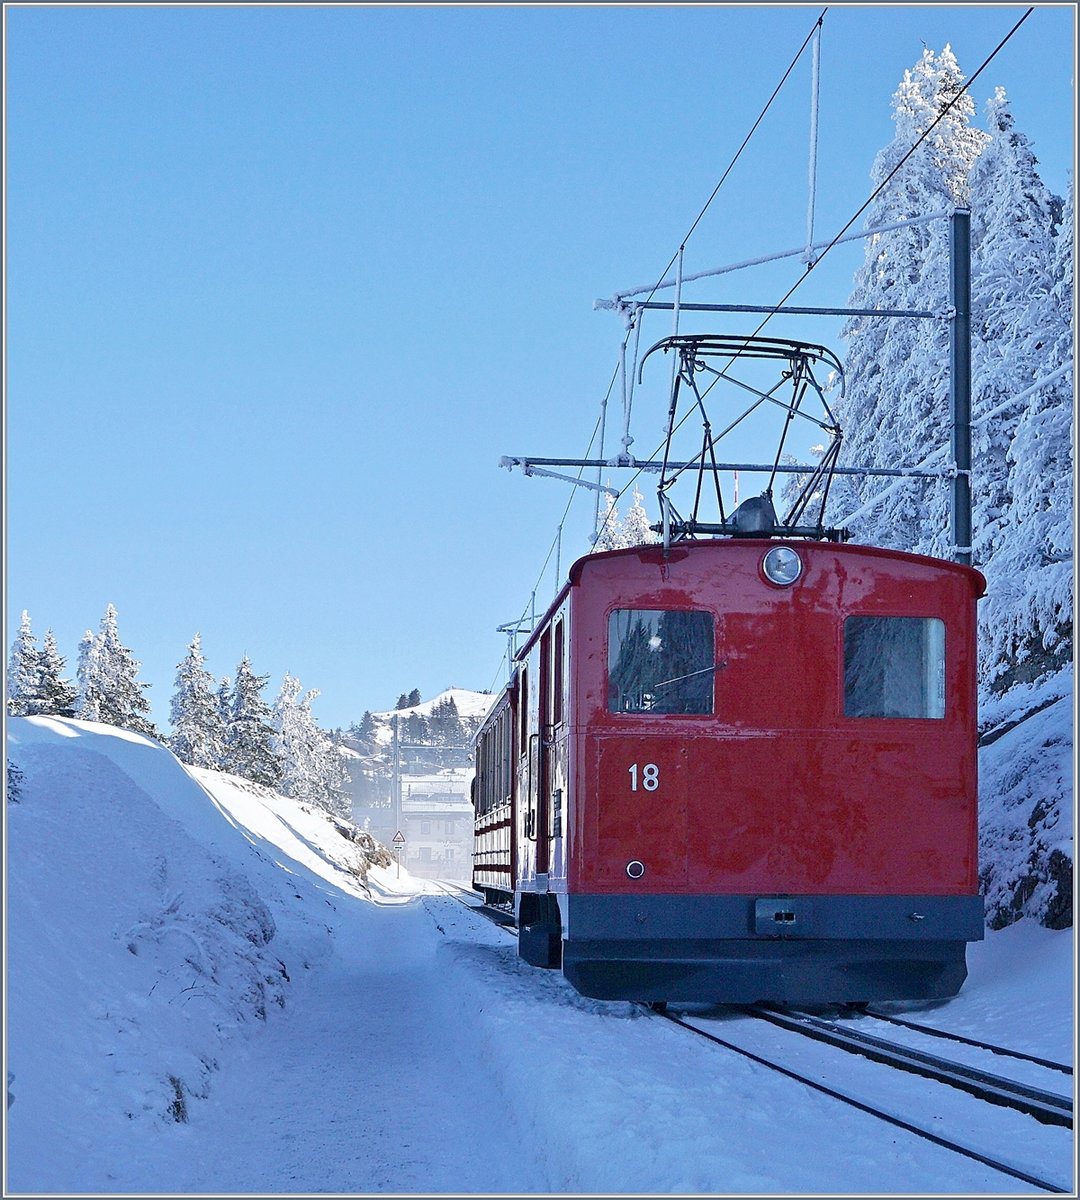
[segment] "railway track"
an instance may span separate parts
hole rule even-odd
[[[1012,1079],[859,1030],[806,1013],[788,1012],[760,1005],[731,1010],[799,1036],[956,1089],[995,1106],[1025,1114],[1044,1126],[1072,1127],[1072,1098],[1047,1087]],[[834,1087],[769,1056],[702,1027],[701,1019],[669,1012],[665,1006],[643,1006],[655,1016],[878,1119],[1024,1183],[1051,1194],[1069,1194],[1072,1187],[967,1144],[918,1122],[888,1111],[879,1104]],[[856,1019],[881,1022],[921,1036],[945,1040],[992,1055],[1023,1062],[1057,1076],[1072,1077],[1073,1071],[1068,1065],[905,1020],[873,1010],[859,1011]],[[517,933],[507,913],[484,904],[472,889],[443,884],[444,893],[503,928],[510,935]]]
[[[443,889],[443,894],[458,901],[468,908],[484,916],[495,924],[516,935],[516,926],[512,911],[488,904],[482,900],[475,890],[455,883],[442,880],[435,880],[436,885]]]
[[[1071,1096],[1067,1096],[934,1055],[875,1035],[801,1012],[789,1013],[763,1006],[754,1006],[744,1010],[749,1015],[898,1069],[911,1072],[963,1090],[983,1100],[1015,1109],[1034,1117],[1044,1123],[1073,1127],[1073,1104]],[[1027,1058],[1014,1052],[984,1043],[982,1047],[994,1053]],[[1062,1064],[1049,1064],[1067,1070]]]
[[[766,1021],[788,1032],[858,1054],[880,1064],[915,1073],[962,1090],[992,1104],[1028,1113],[1045,1124],[1072,1126],[1072,1099],[939,1058],[937,1067],[926,1060],[934,1057],[872,1035],[836,1029],[835,1024],[806,1014],[782,1013],[759,1005],[738,1010],[754,1020]],[[1048,1193],[1066,1194],[1072,1191],[1071,1185],[1063,1184],[934,1130],[926,1124],[897,1115],[874,1102],[831,1085],[787,1065],[787,1061],[764,1054],[703,1027],[701,1020],[659,1009],[654,1014],[698,1036],[894,1126]],[[984,1044],[985,1048],[1012,1054],[1017,1053]],[[1051,1064],[1053,1068],[1065,1068],[1063,1064]],[[842,1070],[837,1062],[836,1074]]]
[[[1074,1073],[1073,1067],[1040,1057],[1006,1048],[926,1025],[906,1020],[872,1008],[866,1007],[859,1011],[865,1016],[930,1037],[944,1039],[960,1044],[988,1051],[996,1055],[1031,1063],[1071,1077]]]

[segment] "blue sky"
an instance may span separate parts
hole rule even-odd
[[[494,630],[526,609],[570,494],[567,485],[499,470],[501,454],[582,456],[616,363],[622,323],[592,301],[659,276],[820,12],[820,6],[492,7],[125,7],[6,7],[6,645],[27,608],[39,637],[51,626],[73,673],[79,638],[115,603],[122,637],[142,663],[158,725],[165,728],[176,666],[197,630],[215,675],[230,674],[245,653],[276,688],[286,670],[323,693],[313,710],[324,726],[344,725],[409,690],[497,686],[506,640]],[[871,160],[891,137],[890,96],[924,49],[950,45],[970,76],[1025,10],[1017,5],[830,7],[822,34],[816,231],[831,236],[868,197]],[[687,272],[796,247],[806,238],[810,57],[805,55],[686,248]],[[1074,157],[1074,7],[1040,5],[973,86],[978,112],[1001,84],[1053,190],[1061,195]],[[694,297],[729,303],[776,303],[803,268],[794,260],[717,282]],[[833,252],[797,295],[800,304],[843,305],[862,252],[860,244]],[[581,491],[564,529],[562,567],[587,550],[593,500]],[[659,441],[666,402],[662,387],[636,404],[638,451]],[[842,347],[833,322],[788,320],[769,332]],[[550,565],[536,592],[541,610],[556,590]],[[709,328],[749,332],[744,317]]]

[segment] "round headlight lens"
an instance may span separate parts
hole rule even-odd
[[[801,576],[803,564],[799,554],[792,548],[785,546],[778,546],[769,550],[764,557],[762,564],[763,572],[768,580],[778,586],[787,586],[792,584]]]

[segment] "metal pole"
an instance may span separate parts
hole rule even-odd
[[[952,215],[950,229],[951,302],[952,307],[950,349],[951,446],[954,468],[951,501],[950,523],[956,561],[970,565],[972,560],[971,441],[971,292],[970,269],[970,210],[958,209]]]
[[[814,265],[813,246],[813,234],[816,196],[816,178],[820,63],[821,21],[820,18],[814,36],[812,61],[810,147],[808,173],[809,192],[807,222],[807,246],[804,259],[808,267]]]
[[[684,312],[722,312],[790,315],[888,317],[903,317],[927,319],[939,319],[940,314],[929,310],[918,310],[784,306],[742,305],[692,302],[680,302],[679,309]],[[671,311],[676,307],[672,302],[662,301],[635,302],[635,308],[643,310]]]
[[[395,833],[401,830],[401,775],[399,717],[395,716],[392,721],[392,730],[393,756],[392,797]]]
[[[599,438],[599,460],[597,464],[596,485],[596,494],[594,516],[593,537],[595,540],[599,527],[599,507],[602,487],[601,474],[603,469],[606,429],[606,423],[607,395],[605,395],[601,403]]]
[[[555,595],[557,595],[561,586],[561,554],[562,524],[560,524],[557,531],[556,546],[555,577]]]
[[[944,470],[924,470],[918,467],[904,468],[875,468],[856,466],[852,467],[834,467],[833,473],[839,475],[926,478],[936,478],[948,473]],[[802,464],[786,465],[727,462],[715,463],[717,469],[753,473],[778,473],[801,474],[812,473],[814,465]],[[542,474],[536,468],[536,464],[557,465],[568,467],[603,467],[609,465],[603,460],[585,459],[525,458],[507,458],[511,466],[529,467],[527,475]],[[665,466],[670,470],[677,471],[700,466],[700,458],[688,461],[639,460],[634,464],[639,471],[660,472]],[[1014,397],[1008,403],[1012,403],[1020,397]],[[617,489],[610,489],[616,495]]]

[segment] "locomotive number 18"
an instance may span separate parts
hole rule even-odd
[[[635,763],[628,768],[631,781],[631,790],[636,792],[639,788],[639,771],[641,787],[650,792],[658,790],[659,784],[659,768],[657,764],[651,763],[646,764],[642,767]]]

